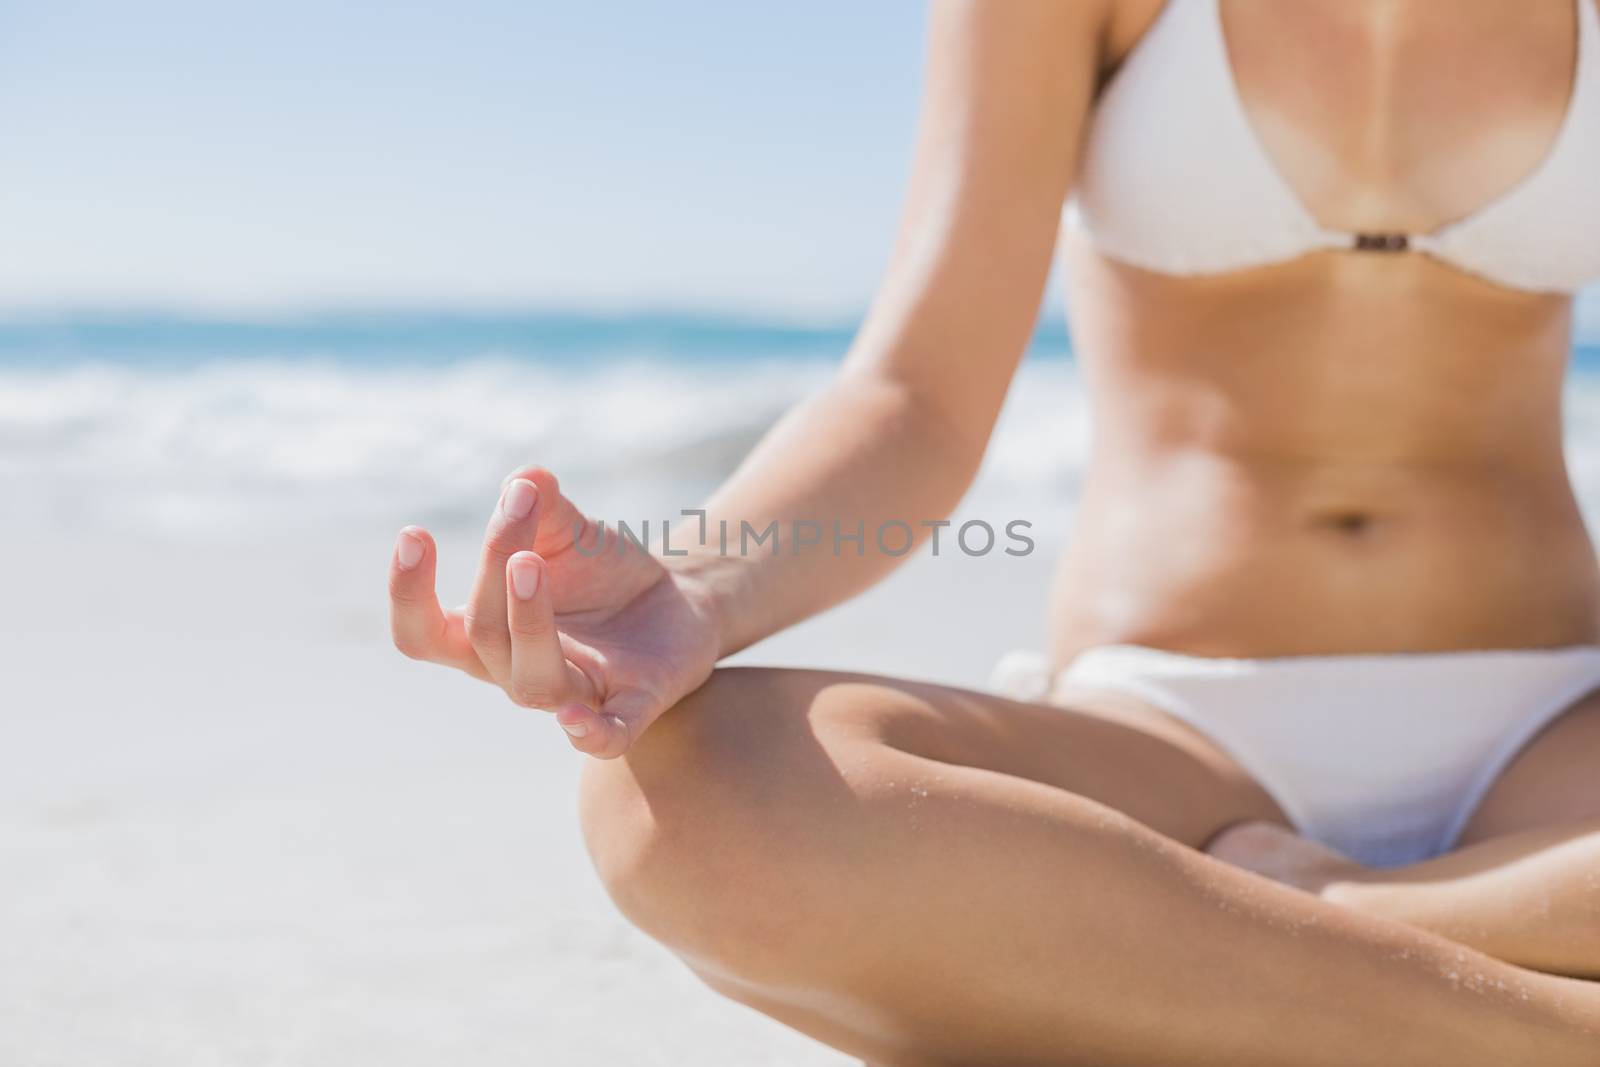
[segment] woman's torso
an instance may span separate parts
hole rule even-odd
[[[1091,644],[1129,641],[1203,654],[1251,656],[1562,645],[1600,640],[1600,572],[1567,478],[1562,452],[1561,387],[1570,343],[1571,297],[1504,287],[1424,255],[1318,251],[1270,265],[1190,277],[1138,269],[1102,254],[1080,233],[1064,237],[1074,340],[1095,405],[1095,444],[1077,525],[1058,575],[1053,648],[1058,661]],[[1228,56],[1249,121],[1276,170],[1319,223],[1339,230],[1426,233],[1494,201],[1538,166],[1563,128],[1574,78],[1574,0],[1461,0],[1222,0]],[[1108,51],[1123,60],[1160,12],[1163,0],[1123,0]]]

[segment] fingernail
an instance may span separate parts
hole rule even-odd
[[[409,532],[403,531],[398,536],[395,549],[397,563],[402,570],[409,570],[414,568],[423,556],[424,546],[421,540]]]
[[[514,559],[511,564],[511,573],[513,589],[517,599],[525,601],[532,599],[537,590],[539,582],[539,565],[530,559]]]
[[[527,518],[533,510],[537,497],[537,490],[533,483],[522,479],[513,481],[507,488],[502,499],[502,511],[511,519],[519,520]]]
[[[571,736],[575,738],[581,738],[587,736],[590,732],[590,728],[589,724],[582,722],[576,722],[574,723],[561,723],[561,728]]]

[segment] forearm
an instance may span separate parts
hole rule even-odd
[[[782,419],[706,506],[705,540],[668,564],[695,577],[721,632],[721,652],[727,655],[857,594],[887,574],[936,531],[970,484],[982,455],[983,439],[961,428],[911,388],[876,374],[845,373],[826,390]]]

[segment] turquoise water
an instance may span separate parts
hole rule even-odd
[[[394,313],[231,319],[151,315],[47,316],[0,319],[0,366],[33,367],[89,362],[174,369],[210,362],[245,360],[329,361],[348,366],[413,366],[489,358],[557,364],[645,360],[679,363],[747,362],[766,359],[837,360],[848,347],[857,324],[853,321],[807,324],[687,314],[649,313],[610,315],[569,313],[468,314],[436,312]],[[1071,356],[1066,326],[1047,319],[1037,328],[1029,354],[1034,359],[1062,359]],[[1573,366],[1582,372],[1600,372],[1600,343],[1576,346]]]
[[[151,315],[14,318],[0,321],[0,361],[14,365],[90,361],[172,368],[219,360],[256,359],[324,359],[350,365],[407,365],[444,363],[489,357],[557,363],[576,361],[652,359],[674,362],[717,362],[768,359],[837,360],[849,345],[857,323],[797,324],[725,317],[659,313],[604,315],[569,313],[475,314],[391,313],[387,314],[334,314],[277,319],[233,320]],[[1068,349],[1064,327],[1046,322],[1041,326],[1033,348],[1042,357],[1063,357]]]

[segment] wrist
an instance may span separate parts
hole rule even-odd
[[[738,558],[692,553],[686,556],[661,557],[661,562],[695,612],[704,622],[710,635],[715,659],[721,659],[752,642],[741,635],[740,621],[745,615],[739,609],[747,582]]]

